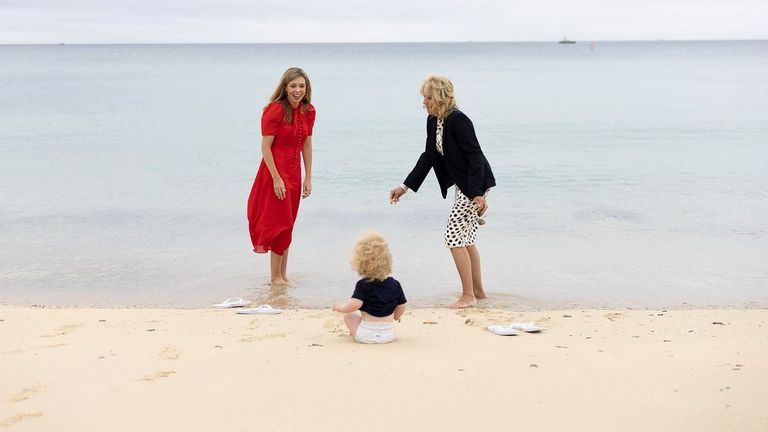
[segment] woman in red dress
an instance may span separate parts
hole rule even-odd
[[[311,103],[311,87],[309,78],[301,68],[289,68],[283,75],[281,80],[263,111],[261,122],[262,140],[262,159],[249,197],[247,211],[250,235],[255,253],[271,252],[270,267],[272,285],[285,285],[288,281],[286,274],[288,251],[292,238],[292,231],[298,212],[300,199],[308,197],[311,193],[312,133],[316,112]],[[304,161],[305,177],[302,184],[300,155]]]

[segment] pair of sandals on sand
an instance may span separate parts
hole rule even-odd
[[[545,329],[536,325],[532,322],[524,323],[513,322],[513,323],[506,325],[492,325],[487,327],[488,330],[498,335],[507,336],[513,336],[518,334],[518,331],[521,331],[529,333],[535,333],[540,332]]]
[[[255,308],[246,309],[245,307],[250,305],[253,302],[240,298],[229,298],[220,303],[212,305],[213,308],[221,309],[238,308],[237,314],[252,315],[270,315],[282,313],[282,310],[278,309],[266,304],[261,305]]]

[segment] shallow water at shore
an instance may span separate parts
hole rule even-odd
[[[460,107],[470,116],[499,183],[491,192],[488,222],[479,233],[486,288],[495,307],[526,308],[577,305],[600,307],[768,306],[768,176],[768,131],[762,114],[768,102],[768,41],[746,42],[594,43],[567,47],[545,43],[447,44],[66,46],[0,47],[0,197],[0,303],[20,304],[201,307],[230,296],[272,299],[266,284],[268,258],[250,252],[244,206],[259,160],[259,113],[280,74],[299,59],[312,78],[317,117],[313,198],[302,202],[289,263],[296,284],[284,294],[288,305],[319,307],[350,295],[357,278],[346,261],[357,233],[377,228],[390,240],[398,277],[413,304],[448,304],[460,289],[450,256],[442,245],[442,231],[451,203],[442,199],[431,175],[418,194],[408,194],[398,206],[389,205],[386,192],[403,180],[424,145],[424,116],[417,87],[425,74],[439,71],[455,80]]]

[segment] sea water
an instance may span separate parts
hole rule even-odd
[[[0,303],[12,304],[202,307],[234,295],[291,306],[322,307],[349,296],[358,278],[347,262],[357,234],[375,228],[390,240],[395,272],[413,305],[448,303],[460,290],[457,274],[441,236],[453,200],[443,200],[432,173],[417,193],[410,192],[396,205],[389,204],[388,191],[402,182],[425,147],[425,116],[418,87],[428,73],[442,73],[454,81],[459,107],[470,117],[499,184],[490,191],[487,224],[479,228],[478,241],[488,305],[508,308],[601,307],[768,306],[768,41],[666,42],[642,42],[373,44],[219,45],[106,45],[0,46]],[[267,286],[269,257],[251,252],[245,205],[260,159],[260,113],[284,70],[292,65],[304,68],[311,78],[313,102],[318,111],[313,140],[313,194],[301,204],[289,257],[290,288],[274,292]]]

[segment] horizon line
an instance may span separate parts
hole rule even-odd
[[[4,43],[0,42],[0,46],[60,46],[72,45],[76,46],[95,45],[337,45],[370,44],[469,44],[474,43],[483,44],[506,43],[558,43],[563,39],[549,39],[545,40],[477,40],[455,41],[374,41],[312,42],[69,42],[25,43]],[[578,43],[594,43],[599,42],[603,43],[640,42],[753,42],[768,41],[768,39],[755,39],[751,38],[737,39],[666,39],[661,38],[657,39],[569,39]]]

